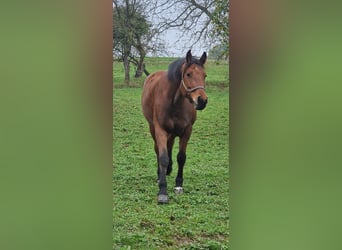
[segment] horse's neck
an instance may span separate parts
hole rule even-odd
[[[181,92],[181,85],[179,85],[174,91],[173,98],[172,96],[173,102],[174,105],[179,104],[182,102],[183,102],[184,98],[183,94]]]

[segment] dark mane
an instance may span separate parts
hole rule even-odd
[[[169,65],[168,72],[168,80],[173,83],[180,83],[182,78],[182,74],[181,69],[182,64],[186,62],[185,58],[181,58],[177,60],[176,60]],[[202,67],[203,67],[200,63],[199,59],[195,57],[192,57],[191,62],[185,66],[187,69],[190,65],[195,64],[199,65]]]

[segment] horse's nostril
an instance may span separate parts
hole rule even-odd
[[[201,105],[206,105],[207,103],[207,99],[204,100],[200,95],[197,100],[198,100],[198,104]]]
[[[196,108],[198,110],[202,110],[206,107],[207,101],[207,99],[204,100],[200,95],[197,99],[197,103]]]

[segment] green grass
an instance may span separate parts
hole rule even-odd
[[[228,231],[229,227],[228,184],[229,180],[228,161],[228,88],[208,87],[207,92],[209,99],[207,108],[199,112],[187,150],[187,159],[184,171],[184,194],[176,195],[172,191],[177,170],[176,156],[178,145],[178,140],[176,141],[173,155],[174,167],[171,176],[167,176],[170,202],[166,205],[158,205],[156,200],[158,189],[156,173],[157,167],[152,138],[149,133],[148,125],[143,116],[140,103],[141,88],[114,88],[113,159],[114,164],[113,179],[113,249],[228,249],[229,236]]]
[[[224,87],[228,87],[228,80],[229,76],[228,69],[228,63],[225,61],[221,61],[217,62],[212,60],[207,60],[205,67],[207,72],[208,78],[207,76],[206,82],[207,86],[211,86],[211,85]],[[151,73],[161,70],[167,70],[170,63],[177,58],[157,57],[151,57],[145,59],[146,69]],[[113,62],[113,81],[115,87],[124,87],[124,70],[122,62]],[[130,86],[136,86],[134,87],[142,86],[146,76],[144,75],[140,78],[134,78],[135,70],[134,66],[132,63],[130,75],[131,79]]]

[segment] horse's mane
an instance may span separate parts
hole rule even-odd
[[[182,78],[182,74],[181,69],[182,64],[185,63],[186,59],[184,58],[179,58],[181,59],[176,60],[169,65],[168,72],[168,80],[173,83],[180,83]],[[200,64],[200,60],[196,57],[192,57],[191,62],[187,64],[185,69],[189,67],[190,65],[195,64],[199,65],[202,67],[204,67]]]

